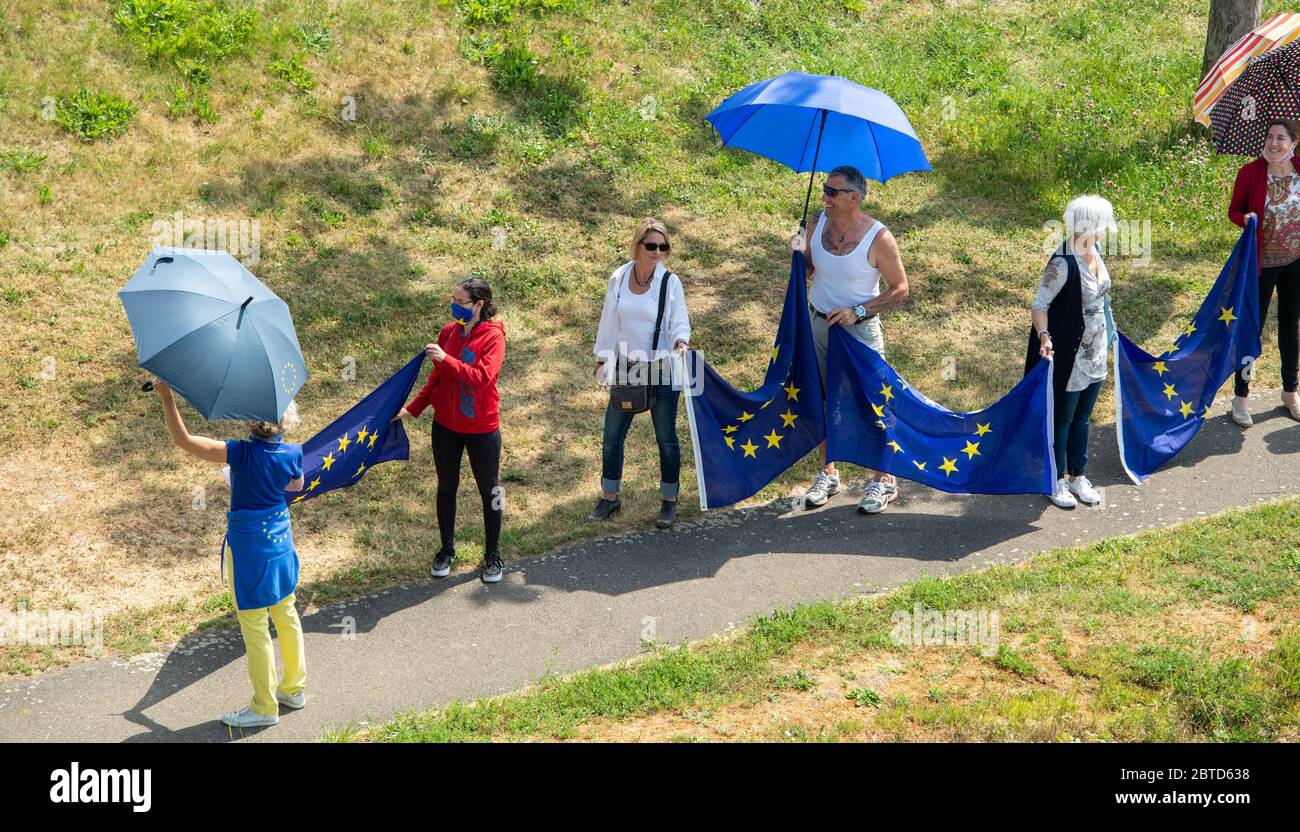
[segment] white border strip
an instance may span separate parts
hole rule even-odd
[[[1121,464],[1125,472],[1136,485],[1141,485],[1144,481],[1131,470],[1125,456],[1125,445],[1123,433],[1123,397],[1119,361],[1120,337],[1117,331],[1113,349],[1113,366],[1115,382],[1116,433]]]
[[[697,490],[699,495],[700,507],[702,511],[708,511],[706,485],[703,471],[701,454],[693,402],[694,396],[691,391],[695,389],[695,379],[690,377],[690,369],[696,362],[685,362],[684,357],[679,357],[674,354],[674,361],[679,362],[683,365],[680,369],[683,378],[688,381],[683,390],[687,411],[697,478]],[[703,379],[700,379],[700,392],[703,392]]]
[[[1046,424],[1047,432],[1046,443],[1049,465],[1052,475],[1049,485],[1049,496],[1054,493],[1059,475],[1055,463],[1055,424],[1054,405],[1055,389],[1054,374],[1055,370],[1054,357],[1049,357],[1048,379],[1046,385]]]

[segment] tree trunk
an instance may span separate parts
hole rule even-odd
[[[1259,25],[1262,0],[1211,0],[1206,40],[1201,73],[1202,80],[1214,64],[1234,42]]]

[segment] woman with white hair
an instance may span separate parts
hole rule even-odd
[[[1097,195],[1083,195],[1069,202],[1064,213],[1065,228],[1061,245],[1048,260],[1031,308],[1032,324],[1024,369],[1027,375],[1042,358],[1054,358],[1055,459],[1058,477],[1051,499],[1058,507],[1071,508],[1081,502],[1094,506],[1101,499],[1085,475],[1091,414],[1107,372],[1108,348],[1115,334],[1109,298],[1111,279],[1096,244],[1115,228],[1112,203]]]
[[[291,402],[279,422],[248,421],[249,438],[225,441],[189,434],[168,385],[157,379],[152,383],[163,404],[167,430],[174,446],[202,460],[228,464],[231,490],[222,574],[226,577],[246,649],[249,675],[255,693],[249,705],[221,717],[226,725],[238,728],[264,727],[278,723],[279,704],[296,710],[305,706],[305,667],[303,630],[295,605],[299,565],[284,493],[302,491],[304,482],[302,446],[283,442],[282,434],[300,425],[296,405]],[[277,683],[273,646],[267,619],[274,621],[285,671]]]

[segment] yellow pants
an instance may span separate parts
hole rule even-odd
[[[249,676],[254,693],[250,707],[253,712],[265,716],[279,713],[279,707],[274,695],[277,685],[274,651],[267,618],[274,622],[279,640],[284,669],[283,679],[279,683],[279,688],[286,696],[301,692],[305,688],[306,672],[303,631],[295,605],[296,596],[292,593],[273,606],[246,610],[239,610],[234,588],[230,549],[228,545],[224,554],[227,585],[236,608],[238,621],[246,648]]]

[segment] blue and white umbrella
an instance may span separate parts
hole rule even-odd
[[[854,165],[865,177],[881,182],[908,171],[932,170],[920,143],[904,112],[887,94],[840,77],[790,72],[750,85],[729,97],[705,117],[717,130],[725,146],[740,148],[777,161],[797,172],[829,171],[841,165]],[[806,219],[808,199],[803,213]]]
[[[119,294],[135,338],[140,366],[162,379],[206,418],[277,422],[307,378],[307,371],[287,305],[226,251],[163,247],[155,248]]]

